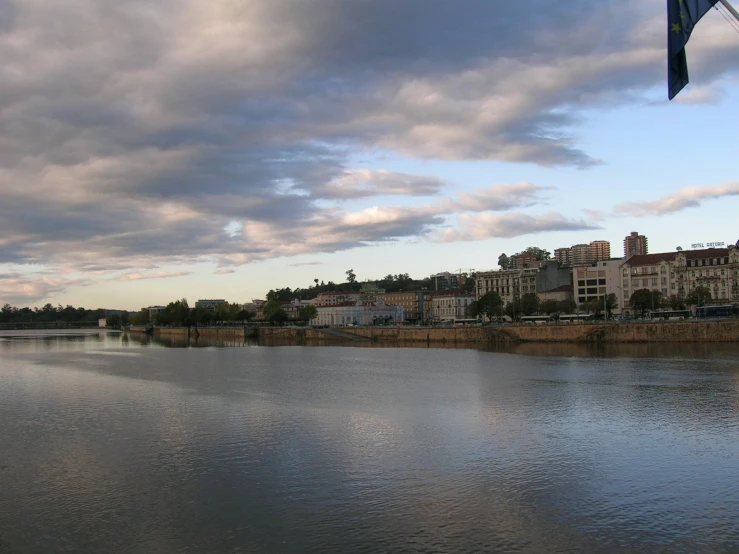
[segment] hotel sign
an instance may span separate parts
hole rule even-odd
[[[691,245],[692,249],[703,248],[725,247],[725,243],[723,242],[710,242],[706,243],[696,243]]]

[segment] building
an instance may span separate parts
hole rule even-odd
[[[570,266],[582,266],[587,265],[591,263],[591,250],[589,244],[579,244],[571,246],[571,255]]]
[[[576,267],[572,269],[574,301],[579,305],[596,300],[604,301],[606,296],[613,294],[617,297],[618,307],[613,308],[613,313],[620,314],[622,307],[620,270],[623,260],[619,258],[607,260],[601,260],[586,266]]]
[[[101,328],[106,328],[107,326],[107,319],[105,318],[102,318],[98,319],[98,327]]]
[[[454,274],[447,272],[442,272],[430,277],[433,283],[433,290],[438,291],[454,289],[457,289],[463,285],[466,280],[467,276],[466,274]]]
[[[562,248],[556,249],[555,248],[553,258],[558,262],[561,267],[570,267],[572,260],[572,251],[570,247]]]
[[[509,259],[509,269],[516,269],[533,268],[538,267],[539,263],[535,255],[524,253],[520,254],[512,255]]]
[[[520,298],[521,292],[521,270],[512,270],[485,271],[476,273],[475,284],[475,293],[477,300],[492,290],[501,297],[504,306]]]
[[[610,251],[611,252],[610,242],[602,240],[596,240],[589,243],[590,251],[590,261],[595,262],[603,260],[609,260],[611,257]]]
[[[379,295],[385,292],[385,289],[378,287],[376,282],[367,281],[362,283],[360,287],[360,300],[365,303],[375,302]]]
[[[561,264],[556,260],[548,260],[542,264],[539,271],[536,276],[536,293],[547,292],[565,286],[569,286],[572,282],[572,275],[569,267]]]
[[[165,306],[151,306],[146,308],[144,308],[148,311],[149,315],[149,322],[153,324],[156,323],[157,316],[159,312],[165,310]]]
[[[553,300],[558,302],[565,301],[569,301],[573,300],[573,285],[567,284],[537,294],[541,303],[548,300]]]
[[[353,291],[327,291],[319,294],[314,300],[314,306],[319,307],[334,306],[343,305],[349,303],[354,304],[360,301],[362,293]]]
[[[451,290],[431,293],[431,304],[432,320],[435,322],[447,321],[458,322],[472,322],[477,320],[470,315],[470,306],[475,300],[474,294],[470,292],[459,290]]]
[[[224,299],[203,299],[196,301],[195,306],[197,308],[202,308],[207,310],[214,311],[217,306],[227,303]]]
[[[622,291],[621,299],[623,307],[628,309],[630,296],[637,290],[644,289],[658,291],[665,297],[673,296],[683,299],[698,286],[705,286],[712,292],[711,304],[739,303],[739,244],[727,247],[714,248],[630,256],[622,265],[620,274]]]
[[[382,299],[378,299],[376,303],[366,304],[359,302],[317,307],[317,316],[309,322],[313,325],[324,326],[371,325],[395,323],[402,323],[406,317],[402,306],[387,306]]]
[[[376,296],[388,306],[402,306],[404,309],[405,322],[419,323],[425,321],[425,317],[424,306],[426,298],[429,297],[429,293],[418,291],[410,291],[408,292],[381,293]]]
[[[631,232],[629,236],[625,237],[624,242],[624,257],[628,258],[635,255],[648,255],[648,241],[646,236],[640,235],[636,232]]]

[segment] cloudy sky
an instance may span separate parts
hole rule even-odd
[[[687,50],[692,82],[672,103],[667,103],[665,0],[522,0],[511,3],[477,0],[0,0],[0,301],[18,305],[61,304],[134,309],[183,297],[249,301],[274,287],[310,285],[314,279],[341,281],[350,267],[361,280],[402,272],[419,277],[443,270],[495,268],[498,255],[535,245],[550,249],[598,239],[610,240],[616,254],[626,233],[636,230],[649,236],[651,252],[698,242],[739,240],[739,176],[736,129],[739,112],[739,33],[714,10],[697,26]]]

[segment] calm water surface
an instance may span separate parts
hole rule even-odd
[[[739,552],[739,349],[731,346],[645,346],[599,350],[568,346],[522,347],[513,353],[455,349],[338,347],[229,347],[177,348],[128,340],[114,333],[0,333],[0,553],[11,552],[553,552]]]

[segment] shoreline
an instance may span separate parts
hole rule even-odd
[[[262,341],[278,341],[299,345],[317,341],[331,343],[363,342],[414,343],[440,343],[485,345],[539,343],[603,344],[634,343],[739,343],[739,320],[735,319],[717,320],[635,323],[583,323],[536,325],[507,325],[483,327],[370,327],[321,329],[292,327],[211,327],[202,328],[172,327],[155,327],[150,332],[156,338],[183,340],[194,339],[232,341],[255,339]],[[147,334],[147,329],[143,327],[131,327],[126,331],[135,334]]]

